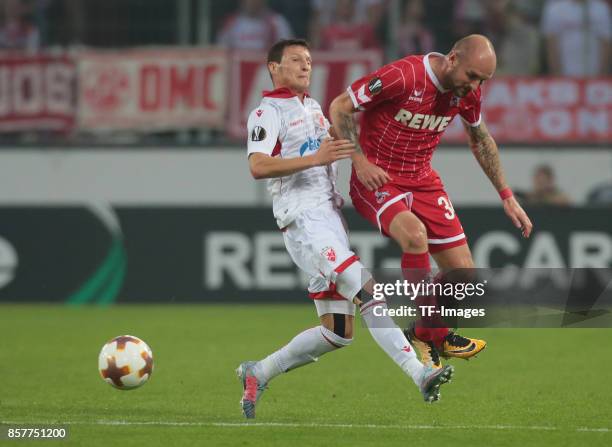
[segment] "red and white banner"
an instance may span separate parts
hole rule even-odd
[[[497,78],[485,84],[483,94],[483,116],[487,126],[496,140],[501,143],[552,143],[556,142],[571,143],[612,143],[612,78],[588,79],[558,78]],[[447,142],[461,142],[466,140],[465,133],[459,119],[455,119],[447,129],[442,141]]]
[[[75,114],[75,95],[74,82],[76,74],[74,63],[66,57],[60,56],[35,56],[0,54],[0,132],[14,132],[28,130],[40,130],[69,131],[73,127]]]
[[[27,130],[71,131],[77,123],[77,130],[119,130],[156,131],[201,128],[226,129],[229,135],[241,140],[245,138],[248,113],[260,103],[262,90],[272,88],[263,53],[243,52],[229,53],[221,49],[168,47],[106,51],[84,51],[68,56],[0,54],[0,133]],[[483,95],[483,116],[493,136],[499,143],[612,143],[612,78],[586,79],[558,78],[500,78],[485,83]],[[376,50],[356,53],[314,52],[310,94],[320,102],[326,114],[331,101],[353,81],[382,65],[382,54]],[[455,119],[445,132],[442,142],[459,143],[466,139],[461,120]]]
[[[106,52],[85,52],[78,55],[79,79],[79,96],[78,119],[80,128],[84,130],[113,130],[126,129],[142,131],[174,130],[200,127],[223,128],[227,89],[226,78],[226,66],[227,56],[224,51],[211,48],[153,48]]]
[[[333,52],[313,52],[312,56],[314,61],[309,94],[319,102],[327,117],[329,105],[334,98],[346,89],[352,81],[380,67],[382,63],[382,52],[371,50],[353,53]],[[272,89],[272,85],[266,64],[266,54],[240,51],[231,54],[231,78],[228,132],[233,137],[241,139],[246,138],[246,122],[250,111],[257,107],[262,97],[262,91]]]

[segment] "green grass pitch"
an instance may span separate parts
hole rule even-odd
[[[413,383],[381,352],[358,321],[353,346],[323,356],[320,361],[276,378],[259,403],[256,422],[246,424],[237,405],[242,391],[233,369],[243,360],[260,358],[285,343],[300,330],[318,324],[313,305],[295,306],[254,305],[250,306],[115,306],[110,308],[1,305],[0,310],[0,423],[69,423],[71,437],[63,441],[46,441],[44,445],[123,446],[311,446],[414,445],[471,446],[612,446],[612,358],[609,354],[612,329],[471,329],[463,332],[487,339],[489,347],[474,361],[452,360],[457,370],[453,382],[442,388],[442,401],[433,405],[425,404]],[[151,381],[135,391],[118,391],[103,382],[97,372],[97,357],[103,342],[122,333],[142,337],[152,348],[156,364]],[[1,445],[39,445],[34,441],[0,441]]]

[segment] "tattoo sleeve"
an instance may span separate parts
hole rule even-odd
[[[340,136],[347,139],[351,140],[355,145],[355,149],[356,153],[362,154],[363,152],[362,148],[360,147],[359,140],[355,123],[352,113],[351,114],[343,112],[339,112],[339,117],[338,128],[340,132]]]
[[[473,126],[465,125],[469,137],[470,147],[474,155],[484,172],[498,191],[502,190],[507,186],[503,170],[500,161],[498,148],[496,143],[490,134],[483,121],[477,126]]]

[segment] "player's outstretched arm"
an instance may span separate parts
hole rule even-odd
[[[354,144],[348,140],[340,139],[330,139],[323,140],[318,150],[314,154],[302,157],[284,159],[279,157],[273,157],[266,154],[257,152],[253,153],[249,156],[249,165],[252,176],[256,179],[284,177],[313,167],[328,165],[338,160],[349,158],[355,152]]]
[[[482,169],[496,189],[500,193],[508,188],[503,170],[501,166],[498,147],[483,121],[481,120],[480,124],[476,126],[471,126],[464,123],[469,139],[470,148]],[[529,237],[532,231],[533,225],[528,216],[513,196],[511,196],[503,199],[503,205],[506,213],[516,227],[520,228],[524,237]]]
[[[355,146],[355,152],[351,157],[353,166],[357,176],[361,183],[365,185],[368,190],[374,191],[392,179],[385,171],[367,160],[360,145],[356,127],[353,117],[355,110],[353,102],[346,91],[333,100],[330,106],[330,115],[336,134],[341,138],[349,139]]]

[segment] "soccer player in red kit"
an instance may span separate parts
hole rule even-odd
[[[463,229],[439,176],[429,163],[445,129],[456,114],[460,115],[469,138],[470,147],[480,166],[500,195],[505,212],[525,238],[532,232],[532,223],[508,187],[500,162],[497,146],[481,117],[481,84],[493,76],[496,66],[496,54],[490,41],[482,35],[470,35],[458,41],[447,55],[436,53],[409,56],[391,63],[354,82],[330,105],[330,116],[339,138],[347,138],[356,142],[357,150],[352,157],[353,167],[350,192],[355,209],[387,236],[392,237],[403,251],[401,266],[407,278],[415,282],[425,279],[430,271],[430,252],[442,272],[458,269],[472,269],[474,265]],[[440,357],[470,358],[486,347],[485,341],[464,337],[443,327],[434,327],[421,321],[406,331],[424,363],[440,368]],[[359,137],[352,116],[355,111],[363,111]]]

